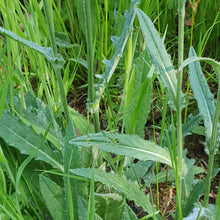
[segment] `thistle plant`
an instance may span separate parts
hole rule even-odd
[[[13,32],[0,26],[0,33],[8,39],[1,42],[4,46],[0,54],[0,61],[8,64],[3,67],[8,70],[0,78],[0,82],[5,83],[1,90],[0,123],[0,215],[5,219],[66,219],[76,220],[93,219],[125,219],[136,220],[137,216],[126,201],[131,200],[147,213],[143,218],[164,219],[158,196],[157,209],[142,187],[157,183],[157,193],[159,194],[159,182],[172,181],[176,188],[176,202],[175,219],[183,219],[192,212],[198,218],[206,215],[211,209],[217,220],[219,215],[219,192],[216,207],[209,204],[209,194],[213,171],[214,158],[219,145],[220,89],[220,63],[212,59],[198,57],[192,46],[189,51],[189,58],[184,61],[184,25],[185,1],[178,0],[178,68],[174,67],[172,60],[165,48],[166,35],[162,40],[159,33],[163,31],[163,15],[159,12],[161,1],[151,2],[157,10],[158,20],[158,32],[149,17],[139,8],[148,6],[143,0],[138,8],[140,1],[131,0],[130,10],[121,15],[123,0],[118,1],[118,10],[119,14],[115,13],[115,24],[121,27],[117,37],[113,35],[111,47],[116,47],[112,58],[104,61],[105,66],[97,69],[105,68],[102,74],[97,75],[97,81],[94,80],[95,72],[94,63],[101,52],[105,58],[109,55],[108,46],[109,21],[110,1],[104,1],[105,19],[101,30],[104,47],[97,53],[95,37],[97,33],[94,26],[93,10],[101,10],[103,6],[90,0],[72,2],[74,6],[78,6],[79,25],[86,41],[84,55],[87,60],[80,59],[81,53],[76,57],[69,58],[65,68],[64,64],[65,60],[58,49],[57,37],[65,34],[56,34],[54,24],[58,21],[65,27],[61,14],[63,2],[43,1],[44,16],[37,1],[32,0],[29,8],[34,6],[43,25],[45,32],[49,33],[50,47],[40,47],[41,40],[35,40],[21,31],[15,34],[16,28],[12,26]],[[27,91],[25,85],[22,91],[13,97],[13,81],[18,70],[28,69],[20,57],[16,61],[16,68],[10,64],[17,55],[19,50],[24,51],[24,45],[27,50],[27,57],[32,56],[29,62],[35,66],[34,61],[40,59],[40,65],[45,64],[45,69],[52,66],[55,76],[51,73],[52,86],[47,84],[47,76],[39,76],[44,89],[37,93],[42,97],[44,90],[48,105],[35,96],[33,91]],[[66,97],[74,77],[68,82],[68,71],[73,67],[69,63],[73,61],[85,68],[88,78],[88,109],[93,119],[93,125],[81,115],[67,104]],[[186,158],[186,152],[183,148],[183,138],[191,133],[203,120],[205,129],[206,151],[209,156],[207,176],[205,180],[196,181],[194,175],[205,171],[201,168],[194,165],[194,160]],[[160,144],[144,139],[145,126],[153,101],[153,82],[157,78],[159,83],[163,109],[160,131]],[[189,65],[189,75],[190,85],[198,105],[199,114],[187,117],[184,124],[182,120],[182,110],[185,106],[185,97],[182,91],[183,68]],[[125,75],[122,97],[118,113],[114,112],[111,104],[110,81],[116,72],[124,73]],[[114,131],[100,131],[99,123],[100,103],[106,92],[110,108],[109,120],[113,121],[115,129],[120,123],[121,133]],[[218,78],[218,90],[216,101],[210,91],[200,65],[200,60],[211,64]],[[13,9],[13,3],[20,7],[17,0],[10,0],[7,6]],[[63,38],[59,45],[66,44],[71,48],[77,46],[68,44]],[[156,167],[157,171],[156,177],[148,174]],[[204,203],[200,205],[199,200],[205,190]],[[70,24],[74,23],[73,15],[68,15]],[[17,12],[23,21],[22,10],[17,9]],[[76,137],[75,128],[83,135]],[[57,96],[54,101],[52,97],[52,89]],[[73,41],[78,39],[78,35],[70,37]],[[165,169],[160,170],[158,164],[163,164]],[[9,100],[6,95],[9,86],[10,95]],[[71,25],[70,32],[74,35],[74,27]],[[66,5],[71,6],[71,1],[65,0]],[[171,120],[167,119],[169,107]],[[0,2],[0,6],[4,9],[5,3]],[[141,45],[142,36],[146,44]],[[139,23],[140,29],[133,28]],[[7,17],[3,9],[3,18]],[[21,72],[20,81],[24,80]],[[99,22],[102,16],[97,15]],[[60,98],[62,103],[56,103]],[[146,185],[141,185],[144,179]],[[26,33],[28,28],[24,26]],[[17,49],[13,51],[13,45]],[[10,28],[9,22],[6,27]]]

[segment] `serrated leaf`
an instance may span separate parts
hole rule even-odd
[[[129,84],[129,93],[131,89],[132,90],[132,94],[126,96],[130,99],[127,100],[127,106],[125,106],[124,117],[124,122],[127,135],[128,134],[136,134],[143,138],[144,134],[144,128],[146,123],[147,117],[150,111],[150,108],[152,100],[152,77],[150,73],[150,64],[147,63],[148,57],[147,51],[145,50],[134,63],[135,66],[135,70],[134,77],[129,80],[133,80],[132,84],[133,84],[132,88]]]
[[[184,161],[185,162],[184,165],[184,177],[182,181],[184,189],[185,195],[187,197],[189,196],[193,186],[195,183],[194,177],[193,166],[195,161],[192,159],[185,158]]]
[[[36,133],[31,127],[26,125],[20,121],[17,117],[13,116],[9,111],[4,110],[0,121],[0,137],[4,139],[7,144],[14,147],[18,149],[21,153],[31,155],[35,152],[35,159],[38,159],[44,161],[49,164],[63,171],[63,167],[60,162],[60,159],[56,153],[50,149],[50,147],[45,141],[41,146],[39,150],[38,148],[41,143],[42,135]]]
[[[123,200],[122,196],[119,195],[115,193],[101,194],[96,193],[95,196],[95,210],[98,215],[103,219],[121,219],[122,211],[124,206],[123,205],[124,200]]]
[[[190,114],[187,118],[186,123],[185,122],[182,126],[182,130],[183,136],[184,137],[188,135],[191,135],[192,134],[195,127],[199,125],[199,124],[202,119],[201,115],[199,114],[198,114],[194,116]]]
[[[65,209],[63,197],[64,193],[61,187],[54,182],[48,178],[42,175],[39,176],[40,189],[42,196],[50,213],[54,220],[57,220],[64,219],[64,211]]]
[[[132,26],[136,15],[135,10],[135,9],[139,3],[139,0],[133,0],[130,7],[130,11],[125,13],[124,18],[124,22],[120,37],[118,37],[112,36],[111,38],[113,43],[115,47],[115,51],[113,57],[109,60],[105,60],[104,64],[106,65],[106,70],[103,74],[98,76],[100,79],[99,83],[95,85],[96,93],[96,103],[100,103],[99,102],[103,93],[105,89],[106,85],[110,80],[119,62],[120,58],[121,58],[127,42],[129,37],[132,30]],[[107,78],[107,82],[106,81]]]
[[[124,220],[137,220],[138,218],[137,217],[130,207],[126,204],[125,204],[122,217],[121,219]]]
[[[133,200],[136,204],[136,205],[141,206],[146,211],[150,213],[153,212],[153,208],[149,200],[142,190],[140,190],[138,186],[124,178],[115,174],[110,173],[106,173],[105,171],[94,169],[94,181],[97,181],[102,183],[108,186],[115,188],[118,192],[122,192],[129,200]],[[77,169],[71,170],[72,173],[78,176],[84,177],[90,179],[91,179],[92,169],[89,169],[84,168],[80,169]]]
[[[153,165],[152,161],[138,161],[137,163],[133,164],[124,171],[124,175],[127,177],[125,178],[135,181],[137,178],[140,182],[141,178],[142,178],[149,172],[153,170],[151,168],[155,165]]]
[[[200,197],[204,192],[205,186],[205,182],[204,180],[200,180],[199,182],[194,185],[193,186],[191,190],[191,192],[187,198],[186,196],[186,201],[183,205],[183,215],[186,216],[191,212],[194,206],[194,203],[198,202],[198,201]]]
[[[171,163],[169,151],[166,149],[162,148],[154,143],[149,141],[146,141],[135,135],[129,135],[113,133],[101,132],[103,133],[91,134],[72,139],[69,143],[82,147],[98,146],[101,150],[113,153],[120,155],[124,155],[132,158],[136,158],[143,161],[147,160],[151,160],[156,161],[167,164],[171,167]]]
[[[51,64],[59,66],[59,68],[62,68],[65,62],[61,55],[59,53],[58,57],[56,57],[53,55],[53,51],[52,48],[48,47],[42,47],[36,43],[31,42],[33,41],[28,41],[20,37],[13,32],[11,31],[9,31],[1,27],[0,28],[0,33],[11,38],[12,39],[26,46],[31,49],[32,49],[37,52],[38,52],[44,56]]]
[[[205,207],[195,207],[194,209],[192,205],[193,211],[193,212],[188,216],[182,219],[185,220],[192,220],[196,219],[203,220],[218,220],[220,219],[216,218],[215,213],[216,215],[216,206],[212,204],[208,204],[208,207],[204,208]],[[200,204],[199,206],[201,206]]]
[[[192,88],[195,97],[197,101],[199,110],[204,122],[206,130],[206,137],[209,139],[211,136],[212,132],[213,120],[215,111],[214,98],[213,94],[210,91],[206,80],[202,72],[201,67],[199,61],[196,61],[192,63],[189,63],[189,74],[190,84]],[[193,48],[191,46],[189,53],[189,58],[194,56],[195,58],[196,54]]]
[[[177,106],[177,82],[176,71],[175,71],[171,61],[170,57],[167,53],[162,40],[159,35],[149,17],[143,12],[139,9],[136,9],[136,11],[144,38],[146,43],[147,50],[152,60],[152,61],[156,68],[160,77],[164,87],[166,88],[169,95],[169,103],[171,108],[175,110],[176,110]]]
[[[62,32],[55,32],[55,36],[56,44],[60,47],[65,48],[69,48],[71,47],[71,43],[70,45],[69,40],[67,34]]]
[[[75,127],[79,130],[82,135],[85,135],[89,133],[94,133],[94,129],[91,123],[87,122],[89,121],[83,117],[80,113],[72,108],[69,107],[70,116],[73,121]]]
[[[52,117],[48,106],[46,105],[41,101],[30,94],[30,92],[27,92],[25,98],[25,102],[26,108],[20,107],[21,105],[20,100],[18,97],[14,97],[14,106],[17,112],[17,114],[20,119],[23,123],[32,127],[36,133],[40,134],[44,134],[44,133],[47,128],[48,124],[52,121]],[[61,134],[61,130],[59,129],[55,129],[52,125],[49,132],[47,135],[46,139],[50,141],[52,143],[59,149],[64,143],[63,138]]]
[[[77,210],[78,212],[79,220],[86,220],[87,218],[88,203],[87,202],[83,197],[79,196],[77,198],[77,203],[79,204],[78,206],[78,210]],[[98,215],[95,215],[94,220],[99,220],[101,219],[96,216]]]

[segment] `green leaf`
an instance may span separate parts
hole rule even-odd
[[[121,134],[113,133],[109,133],[101,132],[103,133],[92,134],[72,139],[69,143],[82,147],[98,146],[101,150],[113,153],[120,155],[124,155],[132,158],[136,158],[143,161],[148,160],[158,161],[158,162],[167,164],[171,167],[171,163],[169,151],[166,149],[162,148],[154,143],[149,141],[146,141],[135,135],[134,136],[130,135]]]
[[[210,91],[208,85],[204,76],[202,72],[201,67],[199,61],[194,61],[193,63],[189,63],[189,74],[190,84],[192,88],[195,97],[197,101],[199,110],[204,122],[206,130],[206,136],[209,140],[210,139],[212,132],[213,120],[215,111],[214,98],[213,94]],[[189,53],[189,58],[192,57],[196,57],[196,54],[193,48],[191,46]]]
[[[111,39],[114,45],[115,49],[114,53],[111,59],[103,61],[103,62],[106,66],[106,72],[101,75],[96,75],[96,77],[100,79],[98,84],[95,85],[97,98],[96,97],[96,102],[93,104],[99,103],[100,100],[103,93],[105,89],[106,85],[110,80],[121,58],[127,42],[131,33],[134,20],[136,15],[135,10],[135,9],[139,3],[139,0],[132,0],[130,8],[130,12],[126,11],[124,17],[124,22],[120,37],[112,36]],[[107,82],[106,81],[107,78]]]
[[[199,124],[202,119],[201,115],[199,114],[198,114],[194,116],[190,114],[187,118],[186,123],[182,125],[182,129],[183,137],[187,137],[185,136],[190,135],[193,133],[195,127],[199,125]]]
[[[220,219],[220,184],[219,182],[218,193],[218,194],[216,202],[216,216],[215,220],[216,220]]]
[[[61,187],[54,182],[48,178],[42,175],[39,176],[40,189],[42,196],[50,213],[54,220],[57,220],[64,219],[64,212],[65,208],[64,204],[63,195],[64,193]]]
[[[134,81],[132,88],[129,84],[129,91],[132,90],[132,94],[127,96],[131,98],[128,101],[127,106],[125,106],[124,119],[123,118],[125,125],[126,133],[129,134],[136,134],[142,137],[144,136],[144,128],[146,123],[147,117],[150,111],[150,108],[152,100],[152,75],[150,69],[150,64],[146,61],[150,58],[149,57],[146,50],[145,50],[134,63],[135,67],[134,79],[129,79]]]
[[[13,32],[11,31],[9,31],[1,27],[0,28],[0,33],[20,43],[37,52],[38,52],[44,56],[45,56],[46,59],[54,65],[58,65],[59,67],[63,67],[63,66],[65,62],[61,55],[58,55],[58,57],[55,57],[53,54],[52,48],[48,47],[42,47],[36,43],[31,42],[33,41],[28,41],[20,37]]]
[[[79,220],[86,220],[87,218],[87,214],[88,204],[87,202],[83,197],[79,196],[77,197],[78,209],[78,214]]]
[[[91,123],[86,119],[77,111],[72,108],[69,108],[70,116],[73,121],[74,125],[79,131],[82,135],[87,135],[89,133],[94,133],[94,129]]]
[[[209,58],[197,57],[195,52],[194,52],[194,56],[186,59],[181,65],[179,68],[179,71],[191,63],[198,61],[203,61],[210,64],[211,65],[212,65],[218,77],[220,77],[220,62],[217,61],[213,59]],[[191,51],[195,51],[194,50],[192,46],[190,49]]]
[[[70,45],[68,37],[66,33],[59,32],[55,32],[55,36],[56,44],[57,45],[60,47],[65,48],[71,48],[71,43]]]
[[[25,96],[25,104],[26,108],[23,108],[21,103],[19,97],[14,97],[14,106],[17,112],[16,112],[21,121],[25,124],[32,127],[36,133],[44,134],[44,133],[47,128],[49,123],[53,120],[50,111],[49,107],[43,103],[43,102],[36,98],[28,91]],[[64,145],[64,141],[62,136],[61,134],[61,130],[52,126],[51,127],[49,132],[47,135],[46,139],[50,141],[52,143],[59,149]]]
[[[199,201],[199,199],[204,192],[205,188],[205,182],[204,180],[200,180],[199,182],[192,186],[191,191],[191,192],[187,198],[186,196],[186,200],[183,204],[183,215],[186,216],[191,212],[193,208],[195,203]]]
[[[139,188],[134,182],[130,182],[130,181],[122,177],[115,174],[110,173],[106,173],[105,171],[94,169],[94,181],[97,181],[114,188],[118,191],[123,193],[129,200],[133,200],[138,206],[142,206],[142,208],[146,211],[150,213],[153,212],[153,208],[149,200],[145,194]],[[78,176],[84,177],[90,179],[92,174],[92,169],[89,169],[84,168],[80,169],[77,169],[71,170],[72,173]]]
[[[6,159],[2,150],[1,145],[0,146],[0,163],[5,164],[7,163],[7,159]]]
[[[137,217],[130,207],[126,204],[125,204],[122,217],[121,219],[124,220],[137,220],[138,218]]]
[[[193,211],[194,212],[190,213],[191,214],[186,217],[182,219],[185,220],[192,220],[196,219],[203,220],[218,220],[220,219],[216,219],[215,215],[216,211],[216,206],[211,204],[210,205],[209,203],[207,208],[201,207],[201,205],[200,204],[196,204],[196,206],[194,209],[193,207],[195,206],[189,207],[192,209],[193,208]]]
[[[70,178],[69,175],[69,169],[72,169],[81,167],[81,163],[80,156],[78,149],[78,147],[70,145],[69,141],[74,135],[74,129],[73,124],[70,120],[70,122],[68,125],[66,130],[65,143],[63,147],[63,160],[64,172],[66,175],[64,178],[64,187],[66,203],[66,208],[68,215],[67,219],[78,219],[78,209],[77,196],[87,194],[83,191],[85,191],[85,183],[79,180]]]
[[[4,139],[7,144],[14,147],[18,149],[21,153],[31,155],[36,152],[35,159],[38,159],[44,161],[57,168],[63,171],[63,166],[61,165],[59,155],[58,155],[52,150],[51,150],[49,145],[45,141],[41,146],[39,150],[38,148],[41,143],[42,135],[41,135],[37,133],[29,126],[28,126],[22,122],[16,117],[12,115],[9,111],[4,110],[0,121],[0,137]]]
[[[167,52],[163,43],[163,42],[150,19],[146,14],[139,9],[136,9],[136,11],[140,24],[143,35],[145,40],[148,53],[150,55],[151,59],[157,70],[160,78],[169,95],[169,103],[171,108],[175,110],[176,110],[177,106],[177,82],[176,71],[175,71],[171,61],[170,57]]]
[[[152,167],[154,167],[154,163],[151,162],[153,161],[138,161],[138,162],[134,164],[130,164],[132,165],[126,169],[125,168],[124,174],[126,177],[126,178],[131,180],[134,181],[138,179],[140,182],[142,177],[143,178],[146,174],[147,177],[149,177],[148,172],[150,172],[152,171]]]
[[[88,203],[87,202],[83,197],[79,196],[78,196],[77,200],[78,206],[78,210],[77,210],[78,212],[79,220],[86,220],[87,218]],[[96,216],[98,215],[95,215],[94,218],[94,220],[99,220],[101,219]]]
[[[115,193],[101,194],[96,193],[95,196],[95,201],[96,213],[103,219],[121,219],[121,217],[123,209],[123,197]]]

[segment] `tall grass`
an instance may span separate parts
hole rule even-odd
[[[103,1],[58,1],[26,1],[11,0],[0,2],[1,17],[4,28],[0,27],[1,39],[1,48],[0,57],[1,67],[0,128],[0,215],[3,219],[114,219],[138,219],[138,214],[131,210],[140,206],[145,215],[142,219],[165,219],[160,201],[160,183],[169,181],[176,189],[176,213],[171,213],[175,219],[183,219],[191,213],[207,217],[211,209],[216,220],[219,215],[219,194],[216,206],[209,204],[209,194],[212,181],[214,162],[219,143],[220,88],[220,63],[212,59],[197,57],[205,54],[214,56],[215,52],[208,42],[212,39],[212,33],[218,34],[219,15],[218,2],[205,1],[193,1],[193,5],[198,4],[198,11],[192,11],[191,21],[195,18],[195,25],[185,27],[185,1],[149,1]],[[183,139],[203,124],[206,141],[206,151],[209,157],[207,176],[205,180],[195,180],[195,175],[204,172],[203,168],[195,166],[193,159],[187,158]],[[68,98],[77,94],[74,86],[87,87],[87,120],[67,104]],[[218,79],[218,92],[215,101],[204,76],[199,61],[204,61],[212,65]],[[188,92],[184,95],[183,80],[183,68],[189,65],[189,80],[187,92],[191,88],[198,105],[194,110],[200,114],[191,115],[184,103]],[[145,140],[146,120],[153,130],[153,141]],[[100,132],[100,114],[108,119],[106,131]],[[154,118],[155,100],[159,103],[158,108],[162,112],[157,123]],[[213,10],[216,14],[210,19],[201,14],[201,6],[206,11]],[[153,183],[157,188],[157,207],[153,203]],[[189,58],[184,61],[189,44],[197,47],[197,54],[191,46],[189,52]],[[156,129],[160,132],[160,141],[156,143]],[[150,188],[149,196],[145,195],[145,188]],[[128,201],[134,201],[135,205],[131,206]],[[178,43],[178,54],[174,51]],[[185,107],[185,118],[183,122],[183,111]],[[178,11],[178,21],[174,21]],[[212,48],[213,52],[208,52],[207,48]],[[204,192],[204,202],[200,201]],[[102,102],[105,107],[107,116],[102,106]],[[203,31],[197,36],[197,30]],[[206,19],[208,23],[200,23]],[[153,89],[158,84],[157,90]]]

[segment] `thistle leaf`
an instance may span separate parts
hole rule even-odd
[[[59,53],[58,57],[55,57],[53,54],[52,48],[48,47],[42,47],[36,43],[35,43],[31,41],[26,40],[20,37],[13,32],[5,29],[1,27],[0,28],[0,33],[16,41],[41,54],[50,62],[51,62],[51,64],[59,66],[59,68],[62,68],[65,62],[61,55]]]
[[[118,191],[123,193],[129,200],[133,200],[138,206],[142,206],[142,208],[146,211],[150,213],[153,212],[153,208],[149,200],[142,190],[140,190],[138,186],[133,183],[135,182],[131,182],[121,176],[115,175],[117,174],[107,173],[104,171],[96,169],[94,169],[94,181],[97,181],[102,183],[108,186],[112,187]],[[72,169],[71,172],[76,175],[90,179],[92,174],[92,169],[83,168],[81,169]]]
[[[35,158],[44,161],[49,164],[63,171],[63,167],[61,164],[59,156],[54,152],[46,142],[43,143],[40,148],[37,147],[39,147],[41,143],[42,135],[39,134],[35,132],[32,128],[33,127],[28,126],[21,121],[16,117],[12,115],[9,111],[4,110],[2,114],[2,116],[0,120],[0,137],[9,145],[14,147],[18,149],[21,153],[29,155],[35,154]]]
[[[209,139],[211,136],[212,132],[213,120],[215,111],[214,98],[213,94],[210,91],[206,80],[202,72],[201,67],[199,61],[195,61],[191,63],[189,63],[189,74],[190,84],[192,88],[195,97],[197,101],[199,110],[204,122],[206,130],[206,137]],[[189,58],[192,57],[196,57],[196,54],[193,48],[191,46],[189,53]]]
[[[106,71],[102,75],[98,75],[96,76],[100,79],[98,84],[95,85],[96,91],[96,103],[100,103],[99,102],[103,93],[105,89],[106,85],[110,80],[121,58],[127,42],[129,37],[132,30],[132,26],[136,15],[135,10],[135,9],[138,3],[139,5],[139,0],[133,0],[131,4],[130,11],[131,12],[126,12],[124,16],[124,22],[120,37],[112,36],[111,38],[115,48],[115,51],[113,56],[110,60],[106,60],[103,62],[106,66]],[[107,82],[106,81],[107,78]]]
[[[124,116],[124,121],[127,135],[128,134],[136,134],[143,138],[144,134],[144,128],[146,123],[147,117],[150,111],[150,108],[152,100],[152,74],[150,74],[152,69],[150,69],[150,65],[147,61],[149,57],[147,51],[145,50],[137,59],[134,63],[135,67],[135,70],[134,77],[131,77],[129,84],[131,84],[132,86],[129,85],[129,91],[131,94],[127,96],[130,97],[128,100],[127,106],[123,106],[125,107]],[[132,80],[134,82],[130,82]]]
[[[130,135],[121,134],[113,133],[109,133],[101,132],[103,133],[91,134],[72,139],[70,143],[78,146],[79,147],[83,147],[98,146],[101,150],[113,153],[120,155],[124,155],[132,158],[136,158],[140,160],[146,161],[147,160],[151,160],[167,164],[171,167],[171,163],[169,151],[166,149],[162,148],[154,143],[149,141],[146,141],[135,135],[134,136]]]
[[[166,89],[169,95],[169,103],[171,108],[175,110],[176,110],[177,106],[177,82],[176,71],[175,71],[171,61],[170,57],[166,51],[163,42],[150,19],[146,14],[139,9],[136,9],[136,11],[144,37],[146,44],[147,50],[152,60],[152,61],[156,68],[158,72],[158,74],[162,81],[163,85]]]
[[[40,190],[43,198],[46,204],[48,209],[49,209],[50,213],[54,220],[57,220],[64,219],[64,209],[65,211],[64,204],[63,195],[64,193],[61,187],[54,182],[48,178],[42,175],[40,175],[39,180],[40,186]]]

